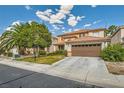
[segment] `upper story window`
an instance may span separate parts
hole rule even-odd
[[[100,33],[98,32],[93,32],[93,36],[99,37]]]
[[[79,34],[79,37],[83,37],[87,35],[86,34]]]

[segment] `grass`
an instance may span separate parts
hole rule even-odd
[[[64,59],[65,56],[63,55],[54,55],[52,56],[48,56],[38,57],[37,56],[36,61],[35,61],[34,57],[29,57],[17,59],[15,60],[19,61],[23,61],[35,63],[44,64],[50,64],[50,65],[60,60]]]

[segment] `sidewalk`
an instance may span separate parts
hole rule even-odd
[[[28,62],[24,62],[20,61],[22,62],[10,59],[1,59],[0,57],[0,64],[6,65],[19,68],[31,71],[39,72],[40,73],[45,72],[46,69],[50,67],[50,65],[41,64],[37,64]]]
[[[73,57],[68,57],[52,65],[38,64],[26,62],[22,62],[16,61],[9,59],[0,59],[0,64],[2,64],[6,65],[23,69],[37,72],[42,73],[43,73],[55,76],[61,77],[72,80],[88,84],[91,84],[103,87],[124,87],[124,75],[115,75],[108,73],[108,72],[104,63],[101,59],[100,61],[99,58],[91,58]]]

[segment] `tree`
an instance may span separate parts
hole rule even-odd
[[[103,49],[101,53],[101,57],[106,61],[114,62],[118,62],[122,61],[123,63],[124,59],[124,47],[120,44],[111,44],[109,45]]]
[[[27,28],[29,28],[28,32],[30,33],[29,40],[27,45],[29,46],[27,47],[30,47],[34,49],[34,53],[35,55],[37,51],[37,55],[39,53],[39,49],[42,48],[49,47],[50,46],[52,41],[51,40],[51,34],[48,29],[45,25],[46,24],[39,24],[35,22],[31,22],[30,24],[28,23],[26,24],[30,27]]]
[[[114,25],[111,25],[106,31],[105,29],[105,34],[106,36],[110,36],[119,29],[118,28],[118,27]]]
[[[21,35],[22,32],[21,31],[23,27],[23,26],[21,23],[20,25],[16,24],[17,25],[12,25],[10,30],[9,31],[5,31],[0,38],[0,43],[1,41],[0,46],[0,50],[3,52],[9,51],[11,49],[15,46],[16,47],[19,49],[20,46],[21,48],[21,42],[20,44],[22,36]]]
[[[0,50],[6,52],[4,51],[8,51],[14,47],[16,47],[19,51],[22,48],[34,48],[34,47],[38,50],[40,48],[42,48],[49,47],[51,43],[51,34],[45,24],[40,24],[36,22],[27,23],[29,22],[25,23],[17,24],[10,27],[12,28],[8,31],[5,31],[2,35],[0,39]]]

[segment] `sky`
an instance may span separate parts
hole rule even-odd
[[[113,6],[107,5],[103,6],[97,5],[70,5],[66,6],[62,5],[34,5],[36,6],[30,5],[32,6],[26,5],[27,6],[23,5],[12,6],[14,5],[6,6],[2,6],[1,4],[0,9],[0,34],[1,34],[7,30],[8,30],[11,28],[8,26],[12,25],[22,23],[28,22],[35,21],[39,23],[43,23],[47,25],[49,30],[53,35],[54,36],[69,32],[75,31],[81,29],[89,29],[102,28],[106,28],[110,26],[111,25],[115,25],[119,26],[124,25],[124,6]]]

